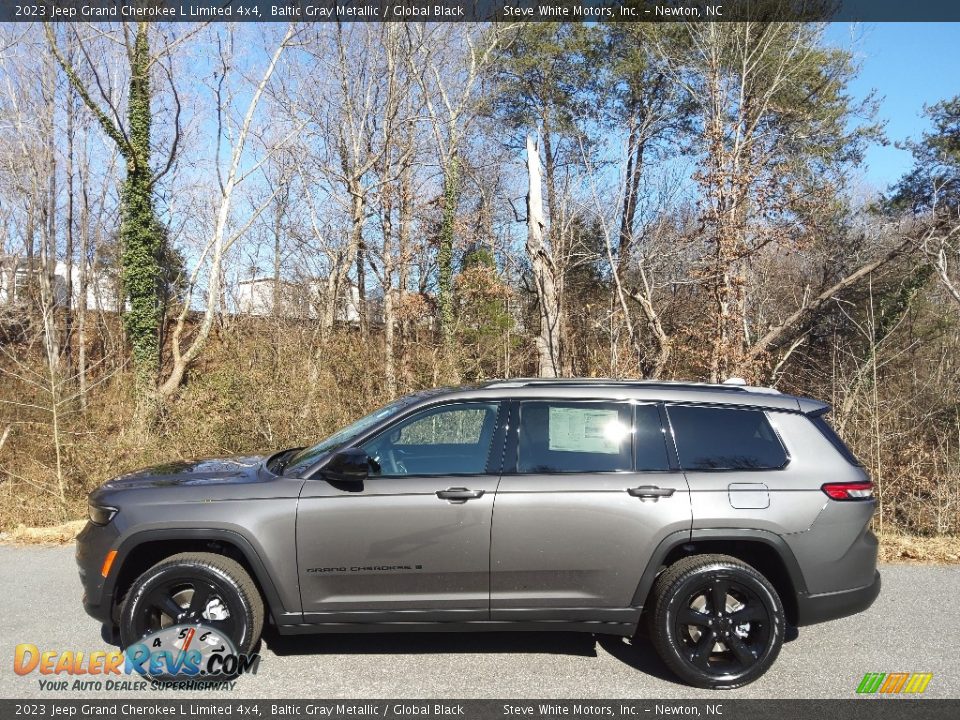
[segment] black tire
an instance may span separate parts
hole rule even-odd
[[[777,658],[784,640],[785,614],[777,592],[765,577],[751,566],[733,557],[722,555],[695,555],[677,561],[659,576],[652,590],[653,610],[649,615],[649,634],[657,652],[671,670],[686,682],[697,687],[716,689],[733,689],[749,684],[765,673]]]
[[[235,560],[218,554],[197,552],[173,555],[148,569],[134,581],[123,602],[120,617],[120,637],[123,647],[128,647],[149,633],[171,624],[203,623],[218,628],[230,638],[239,653],[250,653],[260,638],[264,619],[263,600],[254,582],[244,568]],[[227,619],[211,620],[203,617],[206,602],[217,599],[228,611]],[[189,606],[198,588],[209,593],[203,607],[198,610]],[[166,608],[181,607],[178,617],[173,617],[170,610],[161,610],[161,604]],[[174,591],[178,599],[191,590],[190,601],[186,603],[174,599]],[[174,605],[162,602],[168,598],[173,601]]]

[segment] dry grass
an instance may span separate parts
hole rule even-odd
[[[902,535],[883,535],[880,541],[880,558],[882,562],[903,563],[932,563],[951,564],[960,563],[960,537],[953,536],[925,537]]]
[[[57,526],[37,527],[28,527],[20,525],[10,532],[0,534],[0,542],[17,545],[62,545],[72,543],[85,524],[86,520],[73,520]]]

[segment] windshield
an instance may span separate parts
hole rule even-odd
[[[322,455],[348,442],[374,425],[395,415],[421,398],[423,394],[416,394],[401,398],[365,416],[336,432],[314,446],[303,449],[291,458],[286,464],[284,474],[295,476],[301,473]]]

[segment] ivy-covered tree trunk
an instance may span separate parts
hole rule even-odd
[[[142,405],[152,397],[155,386],[159,359],[160,289],[162,237],[155,213],[152,194],[151,147],[151,93],[149,77],[150,55],[146,24],[139,24],[132,55],[128,105],[129,149],[125,155],[127,172],[122,194],[121,265],[123,289],[129,304],[124,315],[124,325],[131,347],[137,383],[137,395]]]
[[[44,27],[50,49],[78,95],[93,114],[104,132],[117,146],[125,161],[126,177],[121,189],[120,263],[123,292],[127,305],[123,314],[125,331],[131,347],[136,380],[136,391],[139,420],[149,420],[157,398],[156,386],[160,352],[159,341],[163,282],[161,263],[164,247],[164,234],[155,213],[152,194],[155,177],[151,169],[151,87],[149,77],[151,62],[147,23],[138,23],[133,48],[129,51],[130,75],[127,117],[129,127],[125,133],[93,98],[71,63],[60,52],[52,26],[46,23]]]

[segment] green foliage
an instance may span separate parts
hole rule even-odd
[[[908,209],[914,212],[928,211],[936,205],[943,213],[955,215],[960,204],[960,95],[925,108],[925,114],[933,123],[934,131],[924,133],[919,141],[910,141],[901,146],[914,154],[915,166],[895,187],[889,204],[895,209]]]
[[[653,122],[654,126],[646,129],[647,135],[656,135],[668,129],[673,141],[677,141],[689,133],[694,105],[689,98],[675,92],[668,58],[679,54],[689,42],[689,34],[683,24],[665,23],[609,23],[601,26],[598,41],[605,69],[601,92],[609,97],[611,119],[620,124]]]
[[[723,125],[722,147],[731,152],[736,142],[744,144],[753,166],[743,172],[770,199],[767,208],[775,213],[806,212],[820,206],[824,194],[833,195],[844,186],[850,165],[861,163],[867,143],[881,138],[881,128],[874,120],[876,102],[872,96],[856,104],[847,92],[847,86],[857,71],[849,51],[823,46],[820,26],[806,24],[754,23],[722,37],[716,49],[719,57],[719,78],[703,72],[698,58],[688,70],[692,84],[706,92],[709,84],[717,81],[724,90],[719,112]],[[744,48],[750,48],[750,74],[743,74]],[[731,177],[726,180],[731,183],[743,182],[743,177]],[[706,136],[708,127],[698,128]]]
[[[120,274],[124,297],[130,305],[124,312],[124,327],[131,349],[136,378],[135,392],[142,407],[147,408],[154,393],[160,353],[159,332],[168,275],[164,270],[167,258],[166,233],[155,212],[153,193],[154,176],[150,166],[152,121],[150,71],[152,63],[147,23],[140,22],[137,27],[134,43],[128,54],[130,71],[126,134],[93,99],[83,81],[60,51],[52,27],[44,25],[49,47],[74,89],[97,120],[102,130],[115,143],[126,164],[126,177],[121,187]]]
[[[124,316],[124,326],[131,346],[139,395],[148,394],[155,382],[159,358],[159,332],[161,305],[161,260],[164,250],[164,234],[155,213],[152,187],[153,175],[150,167],[152,114],[149,70],[151,61],[146,25],[140,24],[130,61],[131,71],[128,105],[128,130],[127,175],[122,189],[121,251],[121,280],[130,305]]]
[[[602,110],[596,102],[603,64],[599,56],[602,48],[600,31],[597,27],[573,23],[527,23],[520,26],[505,48],[494,70],[496,91],[492,97],[490,110],[494,116],[521,139],[531,130],[540,127],[543,133],[556,133],[562,135],[579,135],[585,118],[600,119]]]
[[[457,278],[457,301],[456,308],[457,338],[463,360],[467,365],[465,375],[475,380],[502,375],[500,371],[502,355],[514,322],[508,307],[511,290],[500,276],[493,254],[488,249],[474,248],[465,255],[462,269]]]

